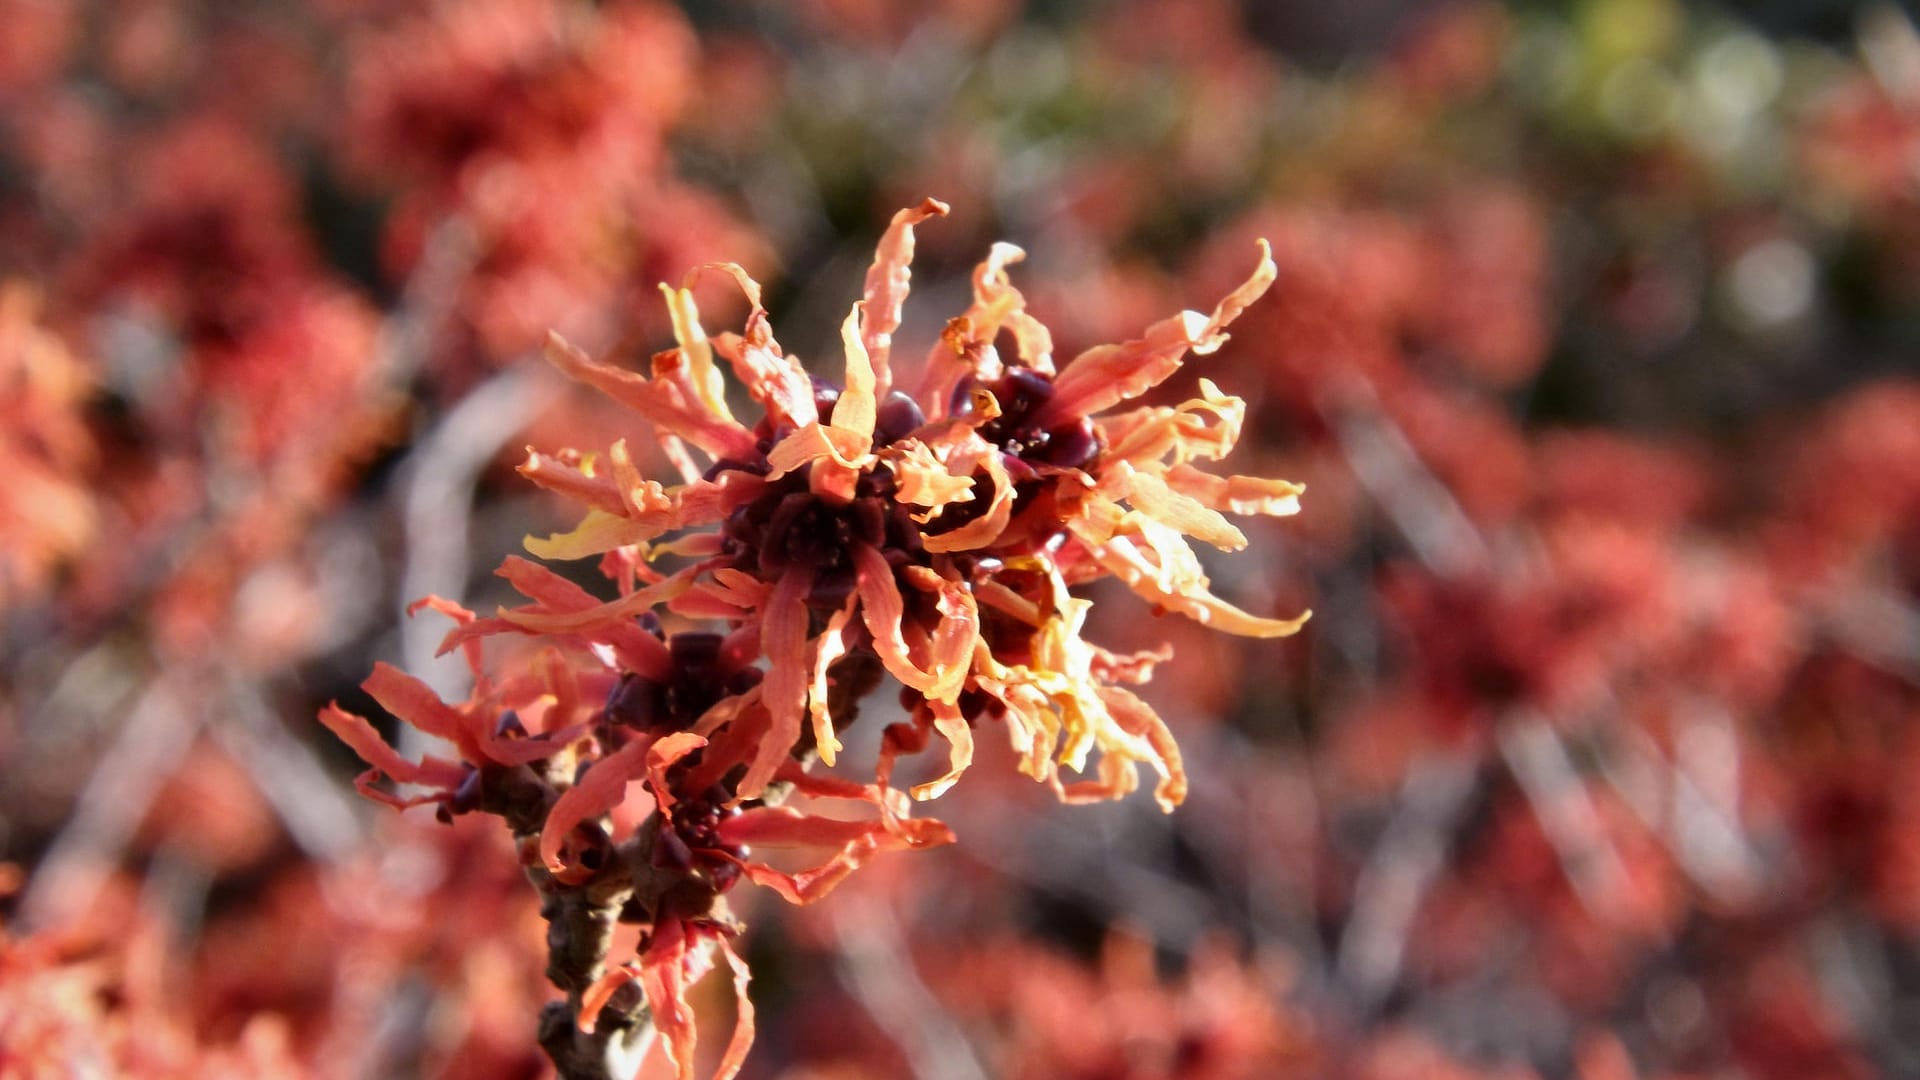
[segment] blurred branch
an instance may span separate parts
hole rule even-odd
[[[1612,923],[1626,917],[1629,903],[1629,874],[1562,739],[1547,718],[1529,709],[1517,709],[1502,719],[1497,736],[1502,756],[1528,800],[1546,838],[1558,857],[1564,874],[1588,912]]]
[[[986,1080],[987,1075],[962,1031],[919,977],[892,908],[883,900],[862,892],[859,896],[841,896],[834,908],[833,927],[838,956],[837,971],[842,983],[900,1048],[917,1080]]]
[[[34,929],[58,925],[67,915],[89,906],[121,857],[174,766],[185,757],[208,712],[186,706],[164,677],[148,684],[130,710],[111,747],[99,759],[76,801],[73,816],[59,832],[29,881],[19,909],[21,924]]]
[[[1397,981],[1419,907],[1444,865],[1454,832],[1463,821],[1478,785],[1479,763],[1473,754],[1459,752],[1418,757],[1403,781],[1396,810],[1355,881],[1353,907],[1337,949],[1337,971],[1351,998],[1365,1014],[1376,1010]]]
[[[523,362],[494,376],[456,404],[410,455],[400,493],[406,548],[399,586],[402,666],[428,683],[444,700],[462,700],[469,690],[467,669],[456,658],[438,659],[434,655],[446,628],[434,620],[406,618],[404,605],[431,594],[458,600],[464,595],[471,568],[469,539],[474,490],[483,472],[509,440],[561,393],[557,383],[544,377],[544,368]]]

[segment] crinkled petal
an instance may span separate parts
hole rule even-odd
[[[1128,501],[1140,512],[1179,532],[1226,551],[1244,550],[1248,542],[1244,534],[1217,511],[1171,488],[1160,475],[1150,471],[1133,471],[1129,479]]]
[[[833,409],[832,426],[861,440],[860,456],[870,451],[876,420],[878,402],[875,369],[859,328],[862,320],[863,302],[856,303],[842,324],[842,340],[846,359],[844,387]]]
[[[666,777],[668,770],[692,753],[707,746],[708,739],[690,732],[675,732],[656,741],[647,749],[645,766],[648,784],[661,815],[670,820],[672,809],[676,801]]]
[[[875,257],[866,277],[863,301],[867,316],[861,329],[865,352],[871,355],[878,393],[883,396],[891,387],[890,357],[891,337],[900,325],[903,306],[910,290],[911,268],[915,244],[914,227],[930,218],[948,214],[949,206],[929,197],[916,207],[900,210],[895,214],[877,246]]]
[[[366,719],[342,709],[336,704],[330,704],[319,713],[320,722],[377,772],[401,783],[413,784],[451,791],[463,781],[466,771],[460,764],[429,755],[417,763],[409,761],[392,748]]]
[[[761,616],[761,642],[770,663],[761,685],[761,700],[769,712],[769,726],[737,790],[742,799],[758,798],[781,764],[791,753],[800,736],[802,716],[806,713],[810,669],[807,648],[810,611],[804,601],[815,580],[812,570],[791,570],[779,578]]]
[[[527,459],[516,471],[542,488],[610,514],[623,514],[625,505],[614,481],[602,476],[597,476],[556,456],[544,454],[529,446]]]
[[[1299,496],[1305,492],[1305,486],[1283,480],[1239,475],[1222,477],[1206,473],[1181,463],[1169,469],[1164,477],[1169,487],[1214,509],[1244,515],[1286,516],[1299,513]]]
[[[727,935],[721,934],[718,940],[719,947],[730,969],[736,1002],[736,1018],[734,1031],[722,1056],[715,1075],[715,1080],[733,1080],[740,1070],[756,1036],[755,1010],[748,993],[752,975],[745,960],[736,953]]]
[[[1221,301],[1209,317],[1187,310],[1151,326],[1141,338],[1121,344],[1096,347],[1080,354],[1063,368],[1054,385],[1054,396],[1035,414],[1034,423],[1044,427],[1099,413],[1116,404],[1143,394],[1177,371],[1188,351],[1201,356],[1215,351],[1227,339],[1223,329],[1270,287],[1277,273],[1267,241],[1261,240],[1261,259],[1252,276]]]
[[[733,417],[725,400],[725,382],[713,360],[712,349],[700,321],[697,305],[689,288],[675,289],[663,282],[658,286],[666,301],[675,338],[686,366],[687,377],[699,400],[712,415],[724,421],[732,421]]]
[[[831,768],[841,747],[829,710],[830,690],[828,671],[832,664],[847,653],[845,632],[858,601],[857,593],[849,597],[847,603],[830,617],[827,625],[817,640],[811,667],[811,676],[807,692],[809,712],[817,748],[823,763]]]
[[[773,336],[758,284],[735,263],[714,263],[701,267],[699,271],[718,271],[734,279],[746,297],[751,308],[742,336],[722,335],[714,339],[715,346],[729,361],[749,393],[776,420],[796,427],[817,421],[818,417],[811,378],[798,362],[784,354]]]
[[[1015,493],[1013,483],[997,452],[990,451],[979,458],[980,463],[986,470],[993,486],[993,494],[988,509],[978,517],[945,533],[924,536],[923,540],[926,550],[937,553],[972,550],[988,546],[1004,532],[1011,517]]]
[[[640,982],[655,1024],[666,1044],[669,1056],[675,1067],[677,1080],[693,1080],[697,1037],[694,1011],[685,997],[689,988],[686,976],[688,944],[684,926],[679,919],[668,918],[656,922],[646,948],[639,960]]]
[[[861,544],[853,551],[862,618],[872,637],[875,651],[888,671],[904,685],[924,693],[935,685],[936,678],[914,665],[903,632],[904,602],[896,584],[893,570],[881,553],[870,545]]]
[[[556,334],[549,333],[546,356],[567,375],[596,388],[637,413],[651,423],[680,436],[717,458],[742,461],[750,460],[756,455],[754,435],[747,428],[702,404],[688,402],[677,385],[594,360]]]
[[[1156,538],[1149,544],[1163,561],[1157,566],[1145,558],[1129,537],[1117,535],[1102,542],[1088,542],[1088,550],[1095,560],[1140,596],[1165,609],[1185,615],[1199,623],[1244,636],[1266,638],[1292,635],[1310,618],[1310,611],[1291,619],[1274,619],[1255,616],[1210,594],[1208,579],[1178,536]],[[1137,522],[1144,534],[1160,527],[1150,521]]]
[[[928,703],[934,727],[950,744],[949,770],[940,777],[914,787],[911,792],[915,799],[926,800],[936,798],[950,788],[971,764],[973,756],[973,741],[971,728],[957,706],[943,701],[932,700]]]
[[[731,844],[756,844],[771,848],[838,848],[834,855],[820,864],[789,874],[757,862],[743,863],[742,870],[752,881],[773,889],[791,903],[806,904],[818,899],[873,856],[887,851],[932,847],[953,842],[954,836],[944,824],[932,819],[909,819],[897,822],[892,829],[881,821],[857,822],[803,815],[790,807],[758,807],[724,820],[719,827],[721,838]]]

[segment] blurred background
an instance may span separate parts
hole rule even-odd
[[[958,846],[885,858],[811,909],[738,889],[761,1032],[745,1076],[786,1080],[1322,1077],[1790,1080],[1920,1075],[1920,35],[1901,8],[1832,2],[1301,3],[1216,0],[711,0],[679,6],[619,0],[0,0],[0,1074],[27,1076],[537,1077],[548,1071],[531,1038],[544,987],[543,923],[493,822],[394,813],[353,796],[356,761],[312,720],[328,699],[377,716],[357,683],[382,658],[462,692],[431,653],[443,626],[400,609],[430,591],[487,611],[506,596],[491,567],[571,514],[512,473],[526,446],[604,445],[632,421],[547,371],[536,353],[547,329],[632,363],[671,341],[655,286],[711,259],[737,260],[762,280],[780,339],[820,370],[892,210],[937,195],[955,214],[923,228],[904,338],[931,343],[994,239],[1028,249],[1014,277],[1066,356],[1224,294],[1270,237],[1281,276],[1199,374],[1251,403],[1233,470],[1306,482],[1301,517],[1248,523],[1252,549],[1209,564],[1219,592],[1260,613],[1318,612],[1296,639],[1241,642],[1098,592],[1093,638],[1115,647],[1176,646],[1147,693],[1180,738],[1194,779],[1187,806],[1056,807],[989,736],[968,782],[929,808],[959,832]],[[709,1031],[724,1031],[732,995],[716,981],[698,996]],[[875,724],[844,769],[870,769]]]

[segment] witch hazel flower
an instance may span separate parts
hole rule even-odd
[[[908,391],[891,355],[909,285],[915,227],[948,211],[933,199],[895,215],[841,333],[845,367],[838,383],[812,374],[776,341],[756,283],[732,263],[699,268],[678,288],[662,285],[677,343],[639,372],[597,360],[553,335],[550,361],[645,419],[679,476],[644,477],[625,439],[599,452],[531,450],[523,475],[587,508],[577,528],[525,544],[541,561],[596,559],[617,595],[604,600],[535,562],[511,557],[499,571],[529,602],[484,618],[439,598],[423,601],[457,621],[443,649],[464,648],[478,677],[469,701],[449,706],[397,669],[381,667],[366,687],[388,710],[456,746],[461,760],[403,760],[363,720],[334,707],[321,717],[374,767],[360,785],[376,798],[506,816],[557,929],[579,908],[577,932],[556,932],[554,976],[569,996],[542,1025],[542,1041],[566,1076],[662,1033],[681,1076],[693,1074],[694,1028],[683,992],[720,951],[734,968],[743,1016],[720,1073],[732,1076],[752,1034],[724,893],[742,876],[801,904],[816,899],[877,853],[950,843],[951,832],[910,809],[947,791],[972,764],[976,730],[1002,729],[1025,772],[1070,802],[1124,797],[1150,769],[1159,805],[1171,811],[1187,791],[1179,751],[1163,720],[1126,685],[1146,681],[1168,650],[1118,656],[1082,636],[1090,605],[1072,587],[1112,576],[1151,605],[1239,635],[1291,635],[1305,619],[1255,616],[1214,595],[1189,540],[1237,551],[1248,541],[1226,515],[1296,513],[1298,484],[1201,470],[1233,449],[1246,408],[1203,378],[1198,397],[1175,406],[1127,405],[1226,340],[1225,328],[1271,285],[1276,270],[1263,242],[1253,274],[1208,313],[1180,312],[1125,343],[1094,348],[1055,368],[1050,337],[1007,274],[1023,252],[999,243],[973,274],[973,303],[946,325]],[[904,717],[886,728],[871,783],[829,775],[862,699],[888,675],[900,684]],[[691,290],[708,273],[733,281],[751,309],[741,331],[708,336]],[[892,781],[897,760],[935,743],[945,744],[945,772],[902,792]],[[511,675],[490,679],[480,659],[482,640],[504,636],[539,644]],[[649,927],[634,960],[608,968],[606,913]],[[869,819],[809,814],[783,804],[793,795],[867,805]],[[799,871],[779,870],[749,854],[766,848],[813,850],[821,859]],[[735,414],[724,366],[758,407],[756,421]],[[378,786],[382,777],[428,789],[404,800]]]

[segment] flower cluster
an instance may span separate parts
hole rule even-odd
[[[636,978],[683,1075],[692,1069],[693,1030],[681,990],[705,964],[702,942],[717,942],[745,983],[718,897],[742,874],[799,904],[818,897],[876,852],[945,844],[952,836],[939,822],[915,818],[892,777],[897,757],[945,740],[946,772],[909,790],[915,800],[938,797],[970,766],[977,723],[1001,725],[1024,771],[1070,801],[1121,797],[1136,788],[1141,765],[1157,774],[1156,800],[1170,811],[1187,791],[1179,753],[1163,720],[1132,690],[1168,652],[1117,655],[1082,638],[1090,603],[1071,588],[1109,575],[1160,609],[1246,636],[1285,636],[1305,620],[1257,617],[1213,595],[1189,537],[1232,551],[1248,542],[1224,514],[1293,514],[1301,487],[1284,481],[1206,473],[1195,464],[1224,457],[1239,436],[1245,406],[1203,379],[1197,399],[1117,410],[1225,341],[1224,328],[1274,280],[1269,256],[1209,314],[1182,311],[1127,343],[1091,349],[1055,369],[1048,330],[1030,315],[1006,271],[1021,251],[999,244],[973,276],[973,304],[944,328],[911,395],[897,388],[892,345],[908,290],[915,226],[948,210],[933,199],[895,215],[842,333],[846,364],[841,384],[813,376],[775,340],[755,282],[732,264],[701,268],[682,288],[663,287],[678,343],[640,373],[593,359],[555,335],[550,360],[644,418],[683,477],[670,485],[643,476],[625,439],[601,453],[532,451],[523,474],[589,507],[577,529],[526,543],[543,560],[598,558],[619,596],[603,601],[544,566],[513,558],[500,571],[530,602],[484,619],[441,599],[427,601],[460,622],[442,648],[466,648],[475,661],[476,692],[464,706],[449,706],[397,668],[380,667],[365,688],[399,717],[458,746],[462,762],[400,759],[363,720],[333,707],[322,718],[373,766],[362,789],[399,803],[435,801],[446,814],[492,809],[516,823],[543,889],[595,891],[618,879],[622,915],[651,925],[637,963],[573,986],[579,1023],[589,1027],[623,983]],[[886,728],[873,784],[809,774],[812,757],[832,766],[842,751],[839,733],[884,671],[901,683],[905,719]],[[742,333],[707,336],[691,288],[705,271],[730,276],[751,306]],[[479,642],[494,635],[534,635],[550,642],[519,674],[492,680],[478,662]],[[804,813],[779,803],[792,794],[866,802],[878,815],[866,822]],[[796,874],[748,857],[749,847],[806,847],[832,854]],[[621,807],[636,782],[652,803],[636,830],[609,832],[598,820]],[[763,412],[752,427],[735,416],[720,365],[724,360]],[[404,801],[370,786],[380,775],[433,790]],[[1016,355],[1002,358],[995,342],[1006,331]]]

